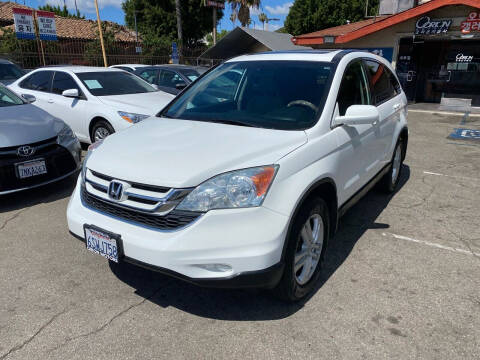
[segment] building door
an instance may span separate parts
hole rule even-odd
[[[400,41],[399,52],[396,65],[396,72],[408,100],[412,102],[416,101],[417,93],[418,65],[418,56],[420,49],[418,44],[413,42],[411,37],[409,38],[402,38]]]

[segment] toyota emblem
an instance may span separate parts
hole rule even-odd
[[[35,148],[28,145],[24,145],[26,146],[22,146],[17,149],[17,155],[19,156],[26,157],[31,156],[35,153],[36,149]]]

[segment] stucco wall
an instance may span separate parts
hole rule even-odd
[[[416,21],[423,16],[428,16],[432,18],[446,18],[454,20],[447,34],[460,34],[460,25],[472,11],[479,11],[479,9],[461,5],[455,5],[442,8],[435,10],[415,18],[410,19],[401,23],[347,43],[341,44],[333,44],[311,45],[315,48],[371,48],[394,47],[393,60],[394,64],[397,55],[399,38],[406,36],[412,36],[414,33]],[[430,36],[426,35],[430,38],[438,38],[438,35]]]

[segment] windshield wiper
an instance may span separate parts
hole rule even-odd
[[[232,120],[216,119],[196,119],[194,120],[208,122],[225,124],[232,125],[250,127],[257,127],[249,123],[245,122],[236,120]]]

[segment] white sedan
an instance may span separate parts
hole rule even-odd
[[[119,69],[109,69],[93,67],[82,67],[66,66],[64,67],[49,67],[36,70],[22,77],[13,83],[9,87],[16,92],[23,95],[34,95],[37,100],[35,105],[66,122],[73,130],[81,142],[90,143],[103,139],[113,133],[126,128],[148,117],[156,114],[166,106],[175,96],[158,90],[146,82],[134,75]]]

